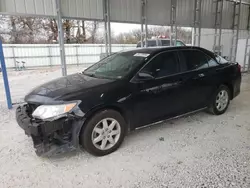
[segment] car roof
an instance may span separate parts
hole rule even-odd
[[[203,48],[194,46],[163,46],[165,47],[159,46],[161,47],[153,47],[143,48],[139,48],[122,51],[119,53],[126,52],[130,52],[143,53],[152,54],[150,55],[156,54],[162,52],[173,50],[194,49],[202,51],[207,54],[212,55],[213,53]]]

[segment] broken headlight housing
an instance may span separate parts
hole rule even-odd
[[[67,114],[71,112],[77,105],[78,104],[77,102],[73,102],[73,103],[62,104],[56,105],[42,105],[36,108],[34,112],[32,114],[33,117],[38,119],[45,120],[55,120],[60,118],[63,117],[67,116]]]

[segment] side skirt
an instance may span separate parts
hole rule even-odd
[[[137,130],[152,126],[153,125],[159,124],[164,122],[167,121],[180,118],[181,117],[182,117],[192,114],[202,111],[208,108],[206,107],[202,108],[197,110],[182,114],[182,115],[175,116],[161,121],[156,122],[146,125],[136,128],[135,130]]]

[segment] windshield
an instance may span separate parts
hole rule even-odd
[[[216,59],[220,64],[224,64],[229,62],[229,61],[218,55],[216,55]]]
[[[121,52],[123,53],[114,54],[100,61],[84,71],[83,74],[90,76],[99,78],[116,79],[120,79],[126,76],[138,67],[150,54],[145,53],[129,52]]]

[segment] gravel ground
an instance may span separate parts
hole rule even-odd
[[[23,131],[18,127],[15,121],[15,109],[10,111],[6,109],[3,97],[4,95],[1,81],[0,84],[0,129],[0,187],[65,187],[108,188],[112,187],[125,188],[170,188],[175,187],[182,188],[238,187],[250,188],[250,75],[244,76],[241,95],[234,100],[225,114],[220,116],[214,116],[203,112],[136,131],[128,135],[120,149],[114,153],[103,157],[94,157],[83,151],[78,151],[52,158],[40,158],[35,155],[31,140],[25,136]],[[29,75],[23,72],[17,78],[16,73],[10,73],[10,82],[12,85],[12,91],[16,94],[15,99],[18,100],[29,90],[36,85],[55,77],[60,76],[60,70],[46,71],[29,71]]]

